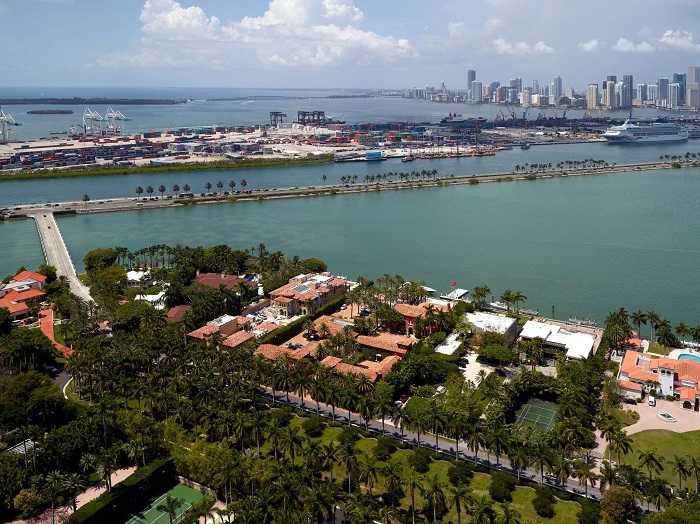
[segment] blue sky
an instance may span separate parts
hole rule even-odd
[[[566,87],[584,88],[588,82],[601,82],[608,75],[633,74],[635,82],[653,82],[659,77],[687,71],[688,65],[700,65],[700,10],[695,0],[591,0],[576,2],[497,0],[169,0],[0,0],[0,49],[0,86],[77,86],[330,87],[395,88],[445,84],[451,88],[466,88],[466,69],[475,69],[482,82],[501,81],[520,76],[526,86],[535,79],[547,84],[558,74]]]

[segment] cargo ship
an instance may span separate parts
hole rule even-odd
[[[680,141],[687,140],[689,136],[688,130],[683,126],[673,123],[663,123],[657,122],[646,125],[638,125],[626,120],[622,125],[609,127],[602,136],[610,143],[650,143]]]

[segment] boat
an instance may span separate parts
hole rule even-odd
[[[612,126],[606,130],[602,136],[610,143],[650,143],[680,141],[687,140],[689,136],[688,130],[684,127],[674,123],[666,123],[656,122],[646,125],[642,125],[631,123],[628,118],[621,126]]]
[[[524,144],[521,146],[521,150],[529,150],[531,146],[528,144]]]
[[[413,155],[409,155],[407,156],[402,158],[401,161],[404,162],[409,162],[414,161],[416,157]]]

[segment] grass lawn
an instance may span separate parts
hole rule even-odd
[[[613,415],[616,421],[618,421],[623,427],[631,425],[635,423],[639,420],[639,416],[636,412],[629,409],[624,410],[620,409],[615,409]]]
[[[672,472],[672,466],[665,461],[673,459],[674,454],[681,456],[691,455],[700,458],[700,430],[682,433],[676,433],[666,430],[649,430],[631,435],[632,443],[632,450],[627,454],[622,456],[622,463],[637,466],[640,451],[647,451],[655,448],[658,455],[661,459],[664,469],[660,476],[674,486],[678,487],[678,475]],[[683,486],[693,487],[694,481],[690,478],[683,481]]]
[[[648,352],[663,356],[668,355],[674,348],[670,347],[666,347],[664,354],[664,349],[662,345],[654,341],[650,341],[649,346]]]

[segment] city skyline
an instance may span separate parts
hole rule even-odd
[[[462,3],[447,0],[430,4],[405,0],[274,0],[267,2],[230,3],[223,0],[126,0],[114,11],[107,1],[103,10],[86,0],[0,0],[0,13],[6,23],[0,41],[11,50],[0,64],[4,86],[127,86],[389,88],[417,87],[444,82],[453,89],[469,90],[467,70],[475,70],[482,84],[517,77],[527,86],[534,80],[549,84],[556,76],[563,79],[562,88],[586,89],[589,83],[602,84],[608,75],[631,75],[642,84],[686,70],[698,60],[700,36],[694,37],[692,29],[700,26],[700,15],[692,0],[670,0],[661,11],[652,1],[641,0],[631,9],[627,3],[607,3],[597,0],[582,4],[544,5],[507,0],[484,0]],[[38,30],[37,15],[52,22]]]

